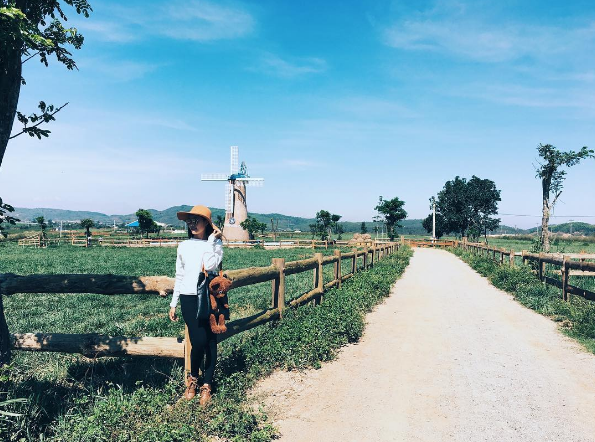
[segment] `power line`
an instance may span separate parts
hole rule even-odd
[[[550,215],[550,218],[557,218],[555,217],[562,218],[595,218],[595,215]],[[499,213],[498,215],[505,216],[529,217],[537,217],[541,218],[543,216],[541,215],[540,215],[518,214]]]

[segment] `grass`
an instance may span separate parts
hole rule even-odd
[[[12,366],[0,373],[1,390],[9,393],[0,399],[28,398],[26,405],[14,404],[13,410],[25,414],[0,428],[0,439],[7,440],[148,440],[170,441],[206,439],[210,434],[233,440],[269,440],[276,434],[263,415],[254,412],[245,399],[246,390],[259,378],[277,368],[301,368],[315,366],[333,357],[338,347],[358,339],[362,332],[364,313],[388,294],[390,286],[406,266],[410,252],[406,250],[377,264],[374,268],[347,281],[341,290],[330,290],[320,307],[307,306],[287,312],[282,322],[266,325],[233,337],[221,344],[216,377],[216,399],[207,412],[198,411],[195,404],[177,401],[181,394],[182,365],[180,361],[145,358],[102,358],[92,361],[79,355],[15,352]],[[40,294],[5,296],[5,311],[11,332],[94,332],[135,336],[183,336],[183,325],[166,320],[169,299],[146,295]],[[22,249],[10,244],[0,245],[0,272],[28,273],[109,273],[139,275],[173,275],[176,249],[124,249],[63,247],[51,249]],[[288,261],[312,256],[312,250],[296,249],[267,251],[259,250],[225,249],[224,265],[226,269],[269,265],[272,257],[284,257]],[[237,318],[269,306],[271,293],[270,282],[231,291],[230,298],[233,313]],[[288,298],[298,296],[312,287],[312,272],[286,278]],[[325,266],[325,283],[332,279],[332,266]],[[347,273],[350,261],[343,261],[343,273]]]
[[[507,265],[501,265],[490,259],[466,252],[461,249],[452,249],[451,251],[461,258],[482,275],[487,277],[494,286],[510,293],[522,304],[560,323],[563,332],[583,344],[590,352],[595,353],[595,302],[586,300],[577,296],[571,296],[571,302],[564,302],[561,298],[561,290],[552,286],[543,284],[533,273],[530,266],[517,265],[513,268]],[[571,277],[570,283],[578,285],[577,279],[583,280],[583,284],[593,288],[595,284],[594,278],[590,277]]]
[[[585,238],[584,240],[570,239],[564,239],[553,237],[551,241],[550,253],[578,253],[582,252],[587,253],[595,253],[595,243],[589,238]],[[525,250],[532,251],[535,243],[535,237],[524,236],[520,237],[504,237],[488,238],[489,245],[492,246],[520,251]]]

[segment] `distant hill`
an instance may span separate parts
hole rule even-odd
[[[55,222],[63,221],[77,222],[88,217],[99,224],[112,225],[115,219],[116,224],[128,223],[137,220],[134,213],[123,215],[108,215],[100,212],[82,211],[76,211],[47,208],[15,208],[15,216],[23,222],[32,222],[37,216],[44,216],[46,221],[51,220]],[[278,220],[278,230],[299,230],[308,233],[310,224],[314,223],[314,218],[305,218],[273,213],[262,214],[258,213],[249,213],[259,221],[267,224],[269,231],[271,227],[271,219]],[[147,209],[152,214],[155,221],[175,226],[183,225],[177,218],[177,211],[189,211],[192,206],[188,205],[172,206],[162,211],[151,209]],[[573,222],[550,226],[550,230],[555,233],[570,233],[589,236],[595,234],[595,225],[579,222]],[[398,234],[415,235],[424,235],[428,234],[422,226],[422,219],[407,219],[402,222],[403,228],[398,230]],[[495,233],[507,233],[528,234],[536,232],[536,228],[520,229],[503,225]],[[345,232],[360,232],[361,222],[347,222],[340,222]],[[225,215],[224,209],[216,208],[211,208],[213,219]],[[374,224],[370,221],[365,221],[368,233],[374,234]]]
[[[578,235],[582,235],[587,236],[595,235],[595,225],[590,224],[582,222],[565,223],[556,225],[550,225],[549,230],[554,233]],[[536,232],[538,228],[536,227],[528,230],[532,233]]]
[[[135,214],[117,215],[108,215],[100,212],[80,211],[46,208],[15,208],[15,216],[23,222],[33,222],[36,217],[43,215],[46,221],[51,220],[55,222],[78,222],[82,219],[89,218],[99,224],[112,225],[115,219],[116,224],[128,223],[136,220]],[[309,225],[315,222],[314,218],[305,218],[273,213],[262,214],[258,213],[248,213],[259,221],[267,224],[270,231],[271,219],[278,221],[278,230],[300,230],[305,232],[309,231]],[[177,218],[177,211],[189,211],[192,206],[188,205],[172,206],[162,211],[151,209],[147,209],[152,215],[155,221],[177,226],[183,225]],[[422,226],[422,220],[413,219],[402,221],[403,229],[399,229],[399,233],[418,235],[427,234]],[[340,222],[345,232],[359,232],[361,228],[361,221],[359,222]],[[225,215],[224,209],[216,208],[211,208],[213,219]],[[365,221],[368,232],[373,233],[374,225],[371,221]]]

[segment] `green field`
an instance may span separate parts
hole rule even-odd
[[[64,438],[91,414],[110,406],[111,400],[139,408],[144,401],[166,404],[179,395],[182,376],[182,362],[147,358],[101,358],[93,361],[78,355],[51,353],[14,352],[12,365],[2,376],[2,391],[7,391],[9,398],[29,398],[29,403],[17,409],[26,416],[7,423],[0,423],[5,439],[11,434],[11,440],[37,440],[42,435],[59,440],[80,440]],[[171,323],[167,318],[169,299],[153,295],[44,294],[41,287],[39,294],[12,294],[4,298],[6,319],[11,333],[36,332],[89,333],[94,332],[112,335],[139,336],[183,336],[183,323]],[[174,275],[176,249],[172,248],[125,248],[93,247],[88,249],[68,246],[43,249],[20,248],[13,244],[4,243],[0,248],[0,273],[12,272],[17,274],[106,273],[129,275]],[[235,374],[244,371],[241,354],[250,341],[266,333],[272,326],[263,326],[231,338],[221,345],[219,372],[231,373],[231,381],[219,386],[221,397],[246,389],[246,381],[233,380]],[[224,269],[270,265],[272,257],[283,257],[288,261],[311,257],[314,251],[307,249],[261,250],[224,249]],[[271,282],[241,288],[230,292],[232,319],[245,316],[268,307],[271,301]],[[275,433],[255,417],[254,413],[243,410],[242,400],[228,405],[230,418],[240,427],[226,430],[225,434],[236,435],[243,432],[258,434],[261,430],[269,436]],[[292,299],[312,289],[312,271],[286,277],[286,299]],[[314,357],[307,353],[297,359],[289,353],[284,353],[294,366],[310,365],[333,355],[326,350]],[[86,434],[79,439],[96,440],[113,440],[100,430],[110,423],[104,423],[96,429],[97,437]],[[189,440],[187,436],[197,437],[186,421],[186,436],[173,440]],[[325,283],[333,279],[332,266],[325,266]],[[350,261],[344,261],[343,273],[348,273]],[[407,258],[404,254],[399,266],[401,272]],[[306,351],[316,351],[316,345],[310,343]],[[315,338],[318,345],[325,345],[325,339]],[[344,285],[357,284],[358,278],[354,278]],[[380,264],[371,273],[383,270]],[[299,319],[310,322],[312,316]],[[221,389],[227,389],[233,393],[221,393]],[[161,417],[171,423],[176,419]],[[306,306],[294,312],[309,310]],[[333,250],[320,250],[331,255]],[[119,413],[106,413],[113,418]]]
[[[582,252],[587,253],[595,253],[595,242],[589,237],[582,239],[561,239],[554,236],[551,240],[551,244],[550,253],[578,253]],[[500,247],[517,251],[527,250],[528,251],[536,251],[535,244],[536,244],[535,240],[527,236],[516,237],[513,236],[509,237],[497,237],[495,238],[489,237],[488,240],[490,246]]]

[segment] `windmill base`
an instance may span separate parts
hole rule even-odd
[[[224,240],[229,241],[249,241],[249,236],[248,232],[238,225],[232,225],[225,223],[223,231]]]

